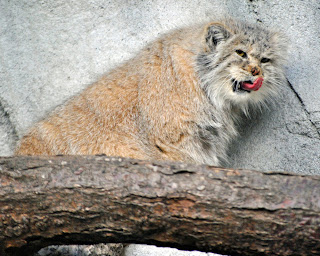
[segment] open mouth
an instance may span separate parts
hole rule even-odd
[[[264,78],[260,77],[253,82],[249,80],[250,81],[238,81],[234,79],[232,79],[232,84],[233,90],[234,92],[245,93],[249,93],[252,91],[256,91],[260,89],[262,85],[263,81],[263,79]]]
[[[232,87],[234,92],[245,93],[249,93],[252,91],[244,89],[243,84],[245,82],[238,81],[233,79],[232,82]],[[247,83],[251,83],[251,81],[244,81]]]

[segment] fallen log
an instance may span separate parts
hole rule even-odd
[[[54,244],[87,244],[119,242],[124,243],[141,243],[175,247],[183,249],[193,249],[230,255],[320,255],[320,177],[271,172],[267,173],[247,170],[236,170],[181,163],[148,161],[102,156],[76,156],[38,157],[0,157],[0,255],[31,255],[42,247]]]

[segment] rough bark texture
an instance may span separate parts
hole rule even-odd
[[[244,170],[235,170],[204,166],[198,166],[179,163],[151,162],[102,156],[59,156],[57,157],[18,157],[0,158],[0,255],[29,255],[41,248],[53,244],[87,244],[105,242],[131,242],[173,246],[179,248],[201,250],[233,255],[320,255],[320,176],[303,176],[281,173],[266,173]]]

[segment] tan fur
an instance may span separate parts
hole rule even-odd
[[[210,51],[206,39],[209,27],[216,22],[203,26],[196,26],[178,30],[166,35],[149,45],[134,58],[103,77],[97,82],[72,99],[65,105],[58,108],[46,119],[37,124],[22,138],[16,151],[16,155],[29,154],[34,155],[43,154],[47,155],[66,154],[102,154],[143,159],[152,159],[173,160],[212,164],[219,164],[219,159],[223,158],[227,147],[227,142],[237,135],[233,118],[224,118],[222,113],[217,113],[214,123],[212,120],[213,104],[201,85],[198,69],[197,59],[199,55]],[[222,149],[214,149],[212,154],[203,149],[206,145],[206,139],[202,139],[199,129],[201,126],[219,130],[219,135],[224,142],[216,144]],[[222,110],[238,113],[237,107],[229,106]]]
[[[36,125],[22,140],[16,154],[97,154],[104,153],[108,155],[114,155],[138,158],[150,158],[184,160],[183,156],[177,152],[176,147],[185,141],[190,131],[188,120],[194,120],[197,114],[197,110],[186,107],[203,100],[203,94],[200,90],[193,66],[193,58],[195,54],[192,50],[195,36],[179,38],[174,34],[164,40],[160,40],[145,49],[135,58],[109,74],[74,98],[66,105],[60,108],[49,117]],[[160,154],[146,146],[156,143],[163,149],[164,153]],[[139,117],[139,111],[145,112],[145,117]],[[169,83],[175,83],[175,87],[171,88]]]

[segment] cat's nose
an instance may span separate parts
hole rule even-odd
[[[253,76],[259,75],[261,73],[261,69],[257,66],[255,66],[251,67],[251,70],[250,70]]]

